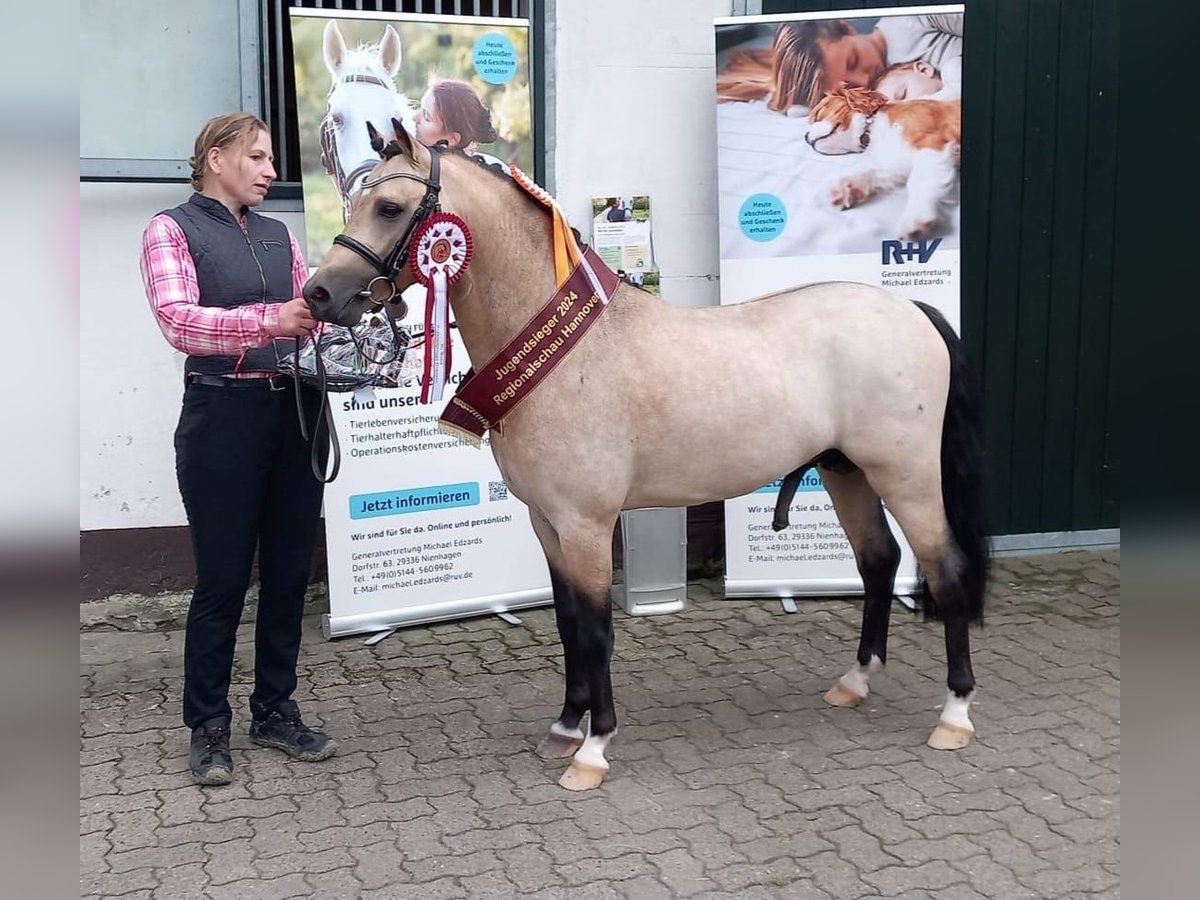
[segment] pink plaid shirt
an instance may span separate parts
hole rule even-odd
[[[166,215],[158,215],[151,219],[143,234],[140,264],[148,299],[161,331],[171,346],[190,355],[242,355],[247,350],[265,345],[272,339],[281,337],[278,303],[250,303],[232,308],[201,306],[195,268],[184,232],[172,218]],[[296,238],[289,233],[292,256],[293,296],[300,297],[309,273]],[[246,377],[265,377],[267,373],[245,373]]]

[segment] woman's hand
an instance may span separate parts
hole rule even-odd
[[[288,337],[302,337],[311,333],[317,326],[317,320],[313,317],[305,299],[300,296],[284,303],[280,304],[279,319],[279,327],[282,335]]]

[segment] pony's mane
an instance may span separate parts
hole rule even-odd
[[[478,157],[467,154],[463,150],[456,148],[439,151],[444,156],[454,156],[465,160],[488,172],[490,176],[515,189],[518,195],[541,211],[546,209],[517,184],[514,179],[495,166]],[[406,155],[398,140],[394,139],[385,143],[381,136],[372,142],[372,148],[379,153],[383,161],[387,161],[397,156]],[[568,224],[578,245],[583,246],[584,242],[580,230]]]
[[[470,155],[458,148],[440,150],[442,157],[455,156],[466,160],[486,170],[494,177],[500,178],[506,183],[512,183],[512,179],[496,166],[488,163],[480,157]],[[382,137],[377,137],[372,143],[372,149],[379,153],[382,160],[386,161],[400,155],[406,155],[397,138],[384,143]]]

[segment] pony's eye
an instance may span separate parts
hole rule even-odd
[[[343,126],[344,121],[343,116],[339,113],[333,113],[331,116],[331,120],[334,126],[339,128]]]
[[[379,205],[378,210],[380,216],[389,219],[394,219],[399,217],[403,213],[403,208],[396,204],[388,202],[384,202]]]

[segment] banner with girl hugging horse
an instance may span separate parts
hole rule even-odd
[[[448,392],[465,378],[470,362],[452,323],[440,321],[426,335],[426,288],[418,284],[404,293],[409,312],[398,322],[404,346],[398,387],[367,392],[329,394],[343,453],[340,475],[324,490],[330,602],[327,637],[549,603],[550,576],[524,506],[510,496],[492,457],[441,433],[436,422],[448,397],[422,404],[422,382],[429,379],[423,357],[434,349],[439,360],[450,354]],[[528,20],[332,11],[292,8],[291,19],[308,264],[318,266],[343,226],[353,197],[380,156],[371,146],[368,122],[388,141],[393,137],[393,119],[426,146],[442,141],[501,174],[513,166],[533,172]],[[363,353],[379,351],[364,342]]]
[[[726,305],[795,285],[838,280],[865,282],[891,289],[899,300],[922,300],[938,308],[958,331],[960,282],[959,187],[963,5],[723,18],[715,21],[721,300]],[[726,596],[776,596],[856,594],[863,590],[853,555],[815,466],[796,479],[784,479],[726,503]],[[903,550],[896,592],[911,593],[917,583],[914,557],[891,516],[888,521]],[[822,347],[799,345],[796,353],[820,354]],[[795,385],[794,390],[820,392],[823,385]]]

